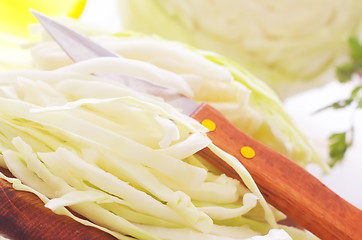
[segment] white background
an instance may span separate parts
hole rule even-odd
[[[288,111],[299,127],[309,138],[322,155],[327,156],[327,138],[332,133],[343,131],[349,127],[351,120],[351,111],[347,110],[339,111],[327,111],[317,114],[312,114],[314,111],[348,95],[353,86],[349,85],[342,85],[336,82],[333,82],[321,88],[308,91],[286,100],[284,104],[286,111]],[[307,167],[309,171],[320,179],[325,184],[341,196],[362,210],[362,110],[359,110],[353,119],[356,131],[353,148],[349,150],[343,162],[332,169],[331,173],[327,175],[322,174],[315,166]],[[119,31],[121,28],[120,12],[117,6],[117,0],[104,0],[100,1],[94,0],[88,0],[87,6],[81,20],[94,26],[101,27],[113,31]]]

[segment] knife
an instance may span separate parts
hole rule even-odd
[[[301,167],[289,159],[249,136],[236,127],[217,110],[206,103],[199,104],[175,91],[164,87],[155,85],[143,80],[124,76],[116,76],[117,80],[136,90],[161,97],[167,102],[176,107],[182,109],[184,113],[189,115],[210,129],[208,136],[214,144],[239,160],[251,175],[267,201],[305,229],[322,239],[351,240],[362,239],[362,211],[344,200]],[[34,15],[45,29],[72,59],[76,62],[99,57],[122,57],[117,54],[105,48],[83,35],[65,26],[38,12],[31,10]],[[226,174],[243,182],[237,173],[227,164],[213,153],[208,147],[198,153]]]

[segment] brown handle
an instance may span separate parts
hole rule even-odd
[[[241,131],[233,125],[218,111],[209,105],[203,103],[191,116],[200,122],[206,119],[212,120],[216,126],[215,130],[208,133],[208,135],[215,145],[237,158],[244,166],[248,170],[268,202],[284,213],[291,219],[323,240],[355,240],[362,239],[362,211],[352,205],[340,197],[301,167],[287,158],[268,147],[257,141]],[[225,164],[220,164],[210,150],[204,149],[201,154],[207,157],[211,157],[208,160],[221,170],[232,177],[236,177],[235,171]],[[247,153],[243,156],[240,151],[243,146],[250,146],[255,152],[255,156],[253,157]]]
[[[112,236],[98,229],[84,225],[75,221],[69,217],[62,215],[57,215],[50,210],[44,207],[44,203],[35,195],[29,192],[15,190],[10,183],[3,179],[0,179],[0,234],[5,235],[9,238],[15,240],[19,239],[36,240],[43,239],[45,240],[50,239],[68,240],[73,239],[82,240],[80,239],[89,240],[104,239],[106,240],[117,239]],[[0,171],[9,176],[11,174],[6,170],[1,168]]]

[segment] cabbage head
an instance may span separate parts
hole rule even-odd
[[[362,1],[358,0],[292,0],[276,1],[218,0],[122,0],[120,9],[124,27],[149,34],[157,34],[165,38],[187,42],[196,47],[217,52],[236,61],[267,83],[283,98],[334,79],[333,70],[348,54],[347,39],[352,35],[361,34],[362,10]]]

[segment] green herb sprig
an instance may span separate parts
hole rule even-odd
[[[336,70],[336,74],[338,81],[342,83],[346,83],[352,81],[354,74],[359,75],[358,82],[355,86],[351,92],[350,96],[344,99],[339,100],[317,111],[318,112],[328,109],[343,109],[347,107],[352,108],[352,120],[355,112],[359,109],[362,109],[362,45],[359,41],[357,37],[351,37],[348,42],[350,51],[350,60],[337,68]],[[329,155],[331,159],[329,165],[332,167],[343,160],[346,152],[353,145],[354,131],[353,120],[351,124],[347,130],[339,133],[334,133],[329,136]]]

